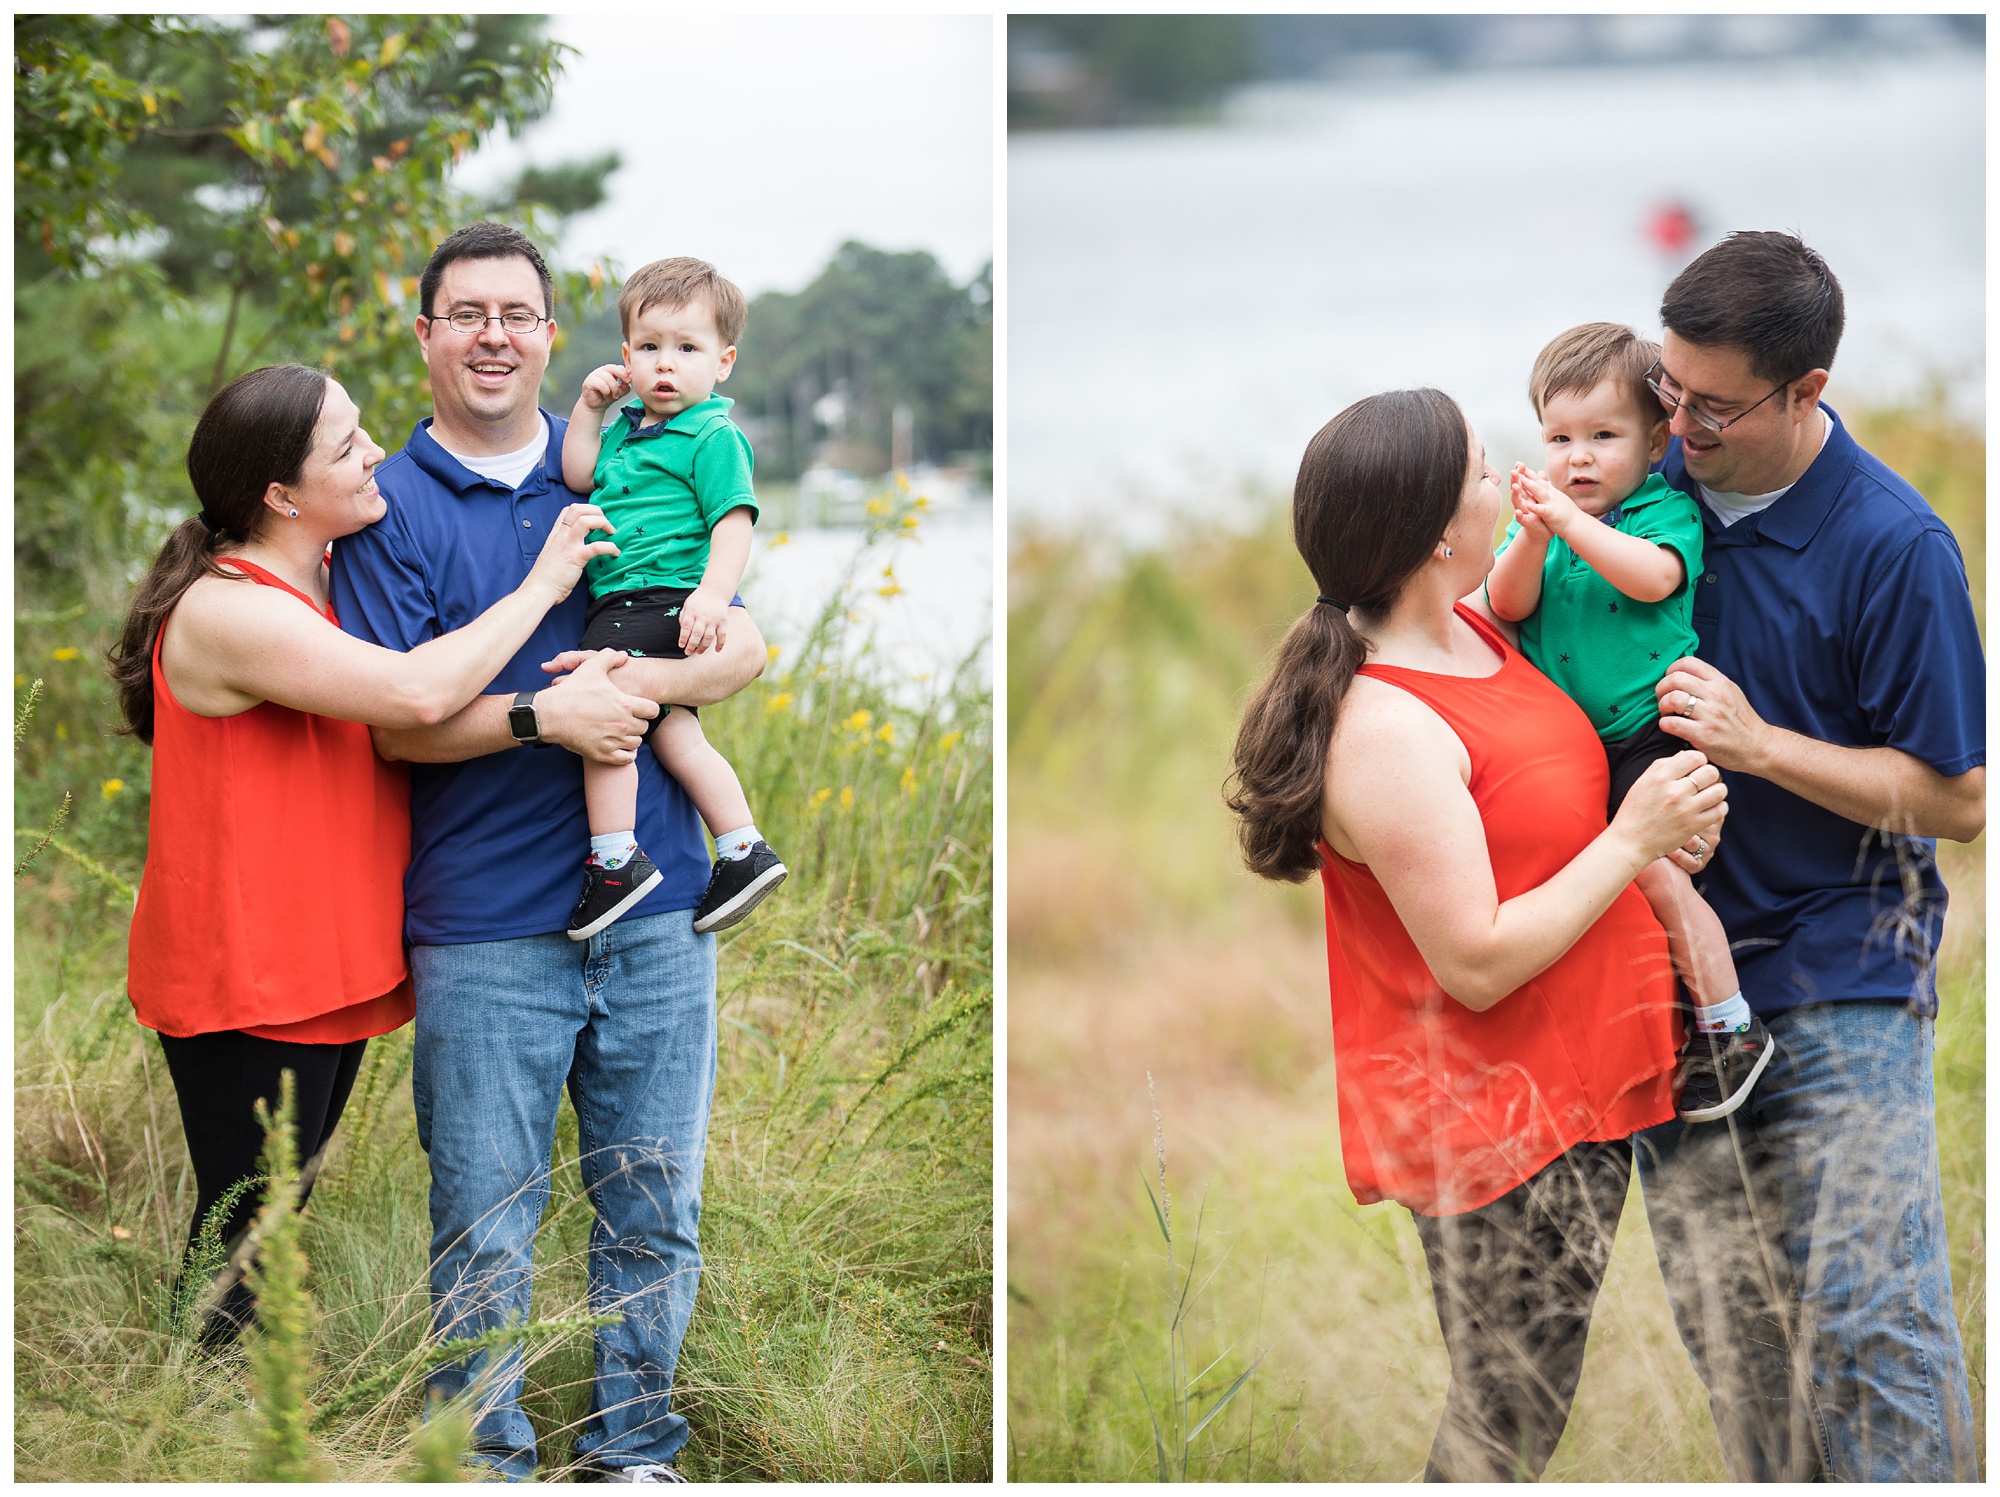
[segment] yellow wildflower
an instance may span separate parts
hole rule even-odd
[[[772,548],[788,544],[791,538],[788,532],[778,532],[771,539],[768,544]]]
[[[894,743],[895,731],[893,722],[884,722],[875,734],[876,738],[885,743]]]
[[[866,709],[857,709],[847,721],[846,726],[852,731],[859,733],[866,733],[872,722],[872,713]]]
[[[767,665],[774,663],[778,658],[781,652],[779,646],[773,645],[767,645]]]
[[[779,692],[770,697],[766,704],[766,710],[770,712],[777,712],[782,711],[790,706],[795,698],[791,692]]]
[[[943,735],[938,744],[938,752],[942,754],[948,752],[960,742],[963,736],[961,730],[952,730]]]
[[[914,796],[917,788],[917,779],[913,765],[906,765],[900,780],[900,788],[904,794]]]
[[[879,516],[887,514],[891,507],[891,501],[886,497],[877,497],[866,502],[864,507],[867,514],[874,516]]]
[[[101,794],[104,800],[109,801],[125,789],[125,783],[122,778],[112,777],[101,782]]]
[[[77,647],[60,647],[52,652],[52,659],[60,662],[80,659],[82,652]]]
[[[829,788],[820,788],[815,791],[810,799],[809,808],[815,810],[831,798],[832,792]]]
[[[855,800],[852,784],[843,786],[839,799],[840,808],[844,811],[851,809]]]

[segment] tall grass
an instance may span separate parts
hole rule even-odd
[[[720,941],[720,1055],[704,1192],[702,1288],[677,1375],[675,1405],[695,1426],[680,1469],[698,1479],[978,1480],[991,1472],[991,698],[971,665],[918,702],[846,637],[848,613],[837,597],[802,648],[776,658],[761,681],[703,718],[794,873],[780,894]],[[199,1354],[169,1292],[194,1196],[174,1100],[155,1041],[135,1024],[122,990],[127,892],[143,861],[147,755],[107,732],[115,710],[97,663],[116,620],[80,613],[17,620],[17,696],[30,670],[48,677],[47,696],[17,757],[20,823],[39,829],[66,789],[76,798],[62,850],[46,850],[16,887],[16,1476],[23,1480],[239,1480],[261,1469],[243,1353]],[[455,1472],[462,1427],[417,1424],[428,1361],[427,1170],[413,1131],[408,1029],[373,1042],[297,1238],[317,1316],[303,1392],[313,1457],[331,1480],[441,1479]],[[539,1233],[525,1404],[538,1433],[544,1480],[562,1475],[587,1408],[591,1353],[584,1273],[591,1209],[578,1173],[576,1120],[565,1100],[558,1122],[553,1192]],[[886,537],[914,510],[900,501],[879,518]]]
[[[1162,549],[1109,558],[1046,535],[1017,545],[1011,561],[1009,667],[1009,1475],[1018,1480],[1140,1480],[1158,1472],[1156,1374],[1185,1344],[1184,1365],[1209,1369],[1194,1397],[1213,1401],[1254,1364],[1254,1374],[1188,1453],[1187,1475],[1214,1480],[1408,1480],[1422,1469],[1449,1375],[1420,1243],[1407,1213],[1392,1205],[1358,1206],[1345,1184],[1337,1128],[1319,891],[1262,884],[1243,872],[1219,792],[1241,706],[1279,638],[1314,595],[1275,498],[1260,530],[1182,535]],[[1725,1474],[1705,1398],[1673,1328],[1636,1186],[1599,1300],[1574,1415],[1546,1476],[1574,1480],[1722,1480]],[[1981,1439],[1985,1426],[1985,980],[1983,841],[1938,848],[1952,900],[1938,976],[1937,1117],[1953,1284]],[[1983,619],[1984,444],[1934,401],[1908,410],[1847,413],[1859,438],[1919,484],[1960,538]],[[1201,1212],[1210,1277],[1186,1314],[1142,1179],[1154,1166],[1150,1072],[1176,1172],[1176,1224]]]

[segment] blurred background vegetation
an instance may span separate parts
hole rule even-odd
[[[1239,530],[1185,526],[1161,545],[1120,549],[1073,534],[1015,532],[1009,598],[1009,1315],[1009,1474],[1016,1480],[1145,1480],[1159,1469],[1154,1427],[1177,1386],[1195,1424],[1254,1366],[1241,1390],[1185,1452],[1191,1476],[1219,1480],[1409,1480],[1423,1465],[1448,1374],[1420,1246],[1407,1212],[1389,1203],[1359,1207],[1346,1187],[1338,1140],[1320,889],[1262,884],[1243,871],[1220,792],[1241,707],[1284,632],[1315,591],[1289,540],[1289,508],[1267,494],[1258,523]],[[1723,1480],[1705,1397],[1673,1329],[1635,1186],[1596,1315],[1575,1411],[1549,1480]],[[1981,1431],[1985,1421],[1985,841],[1938,846],[1951,901],[1939,973],[1938,1122],[1954,1289]],[[1955,530],[1984,628],[1986,466],[1982,431],[1949,414],[1942,397],[1870,412],[1832,394],[1858,439],[1916,484]],[[1175,1213],[1171,1253],[1145,1188],[1158,1188],[1162,1162]]]
[[[429,405],[410,329],[418,274],[435,244],[460,223],[493,216],[551,245],[566,217],[598,203],[616,155],[534,168],[482,198],[455,189],[451,168],[496,131],[525,129],[546,110],[564,55],[536,16],[22,17],[15,22],[15,687],[17,710],[43,684],[16,750],[17,857],[40,843],[66,795],[68,816],[15,885],[16,1465],[26,1480],[240,1480],[253,1468],[242,1362],[194,1355],[165,1301],[193,1194],[171,1088],[123,993],[125,929],[145,854],[150,755],[123,736],[102,663],[137,578],[193,504],[182,464],[187,436],[210,392],[246,369],[290,358],[325,367],[353,393],[373,434],[393,450]],[[807,633],[714,723],[795,871],[785,896],[723,944],[721,1057],[706,1190],[709,1268],[678,1382],[697,1435],[682,1465],[703,1477],[983,1480],[991,1462],[991,706],[982,663],[916,683],[896,678],[852,628],[855,589],[925,528],[918,494],[893,490],[868,507],[868,530]],[[309,1378],[315,1447],[338,1480],[409,1475],[426,1318],[427,1167],[413,1137],[407,1030],[377,1042],[302,1231],[321,1320]],[[793,301],[759,298],[772,362],[824,360],[842,338],[823,324],[851,282],[874,289],[858,316],[935,327],[935,357],[959,379],[948,391],[914,355],[909,369],[868,363],[873,344],[836,371],[878,407],[930,400],[938,441],[981,443],[984,283],[955,287],[926,256],[881,256],[857,244]],[[538,1243],[537,1317],[559,1322],[581,1313],[588,1206],[576,1183],[574,1119],[563,1104],[555,1194]],[[537,1342],[528,1399],[551,1471],[564,1462],[588,1396],[588,1333]],[[616,291],[616,266],[555,267],[558,319],[580,326]]]
[[[1010,129],[1078,128],[1196,122],[1212,118],[1230,88],[1260,80],[1394,77],[1433,71],[1563,64],[1598,68],[1648,65],[1685,59],[1766,61],[1799,56],[1869,55],[1984,43],[1984,15],[1443,15],[1439,14],[1071,15],[1014,15],[1009,18],[1008,112]]]

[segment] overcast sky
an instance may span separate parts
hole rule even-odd
[[[549,164],[619,150],[625,164],[609,178],[606,204],[571,221],[556,254],[570,266],[610,254],[626,273],[649,260],[682,253],[708,259],[749,293],[802,288],[848,237],[888,250],[929,249],[962,282],[992,257],[992,23],[989,17],[948,15],[744,16],[682,14],[552,17],[550,34],[578,49],[557,85],[552,110],[517,142],[500,135],[461,169],[462,186],[489,191],[528,163]]]

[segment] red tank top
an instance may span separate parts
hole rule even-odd
[[[1339,1115],[1345,1172],[1358,1202],[1392,1199],[1429,1216],[1462,1213],[1493,1202],[1580,1141],[1618,1139],[1673,1115],[1669,1077],[1674,1061],[1673,979],[1664,931],[1635,885],[1626,887],[1572,948],[1541,974],[1482,1013],[1467,1008],[1441,990],[1371,871],[1322,844]],[[1503,658],[1499,671],[1485,678],[1463,678],[1386,665],[1363,665],[1360,673],[1394,684],[1430,706],[1456,732],[1471,761],[1470,792],[1481,814],[1499,900],[1506,901],[1546,882],[1605,829],[1609,773],[1601,744],[1584,713],[1480,617],[1460,604],[1457,611]]]
[[[155,730],[147,860],[130,932],[128,990],[140,1023],[176,1037],[230,1030],[307,1043],[343,1043],[388,1032],[412,1018],[413,1004],[402,941],[403,877],[411,849],[407,775],[376,756],[368,727],[266,702],[229,717],[200,717],[176,701],[161,668],[160,649],[171,615],[156,636],[152,660]],[[255,583],[283,588],[335,620],[297,590],[253,563],[227,558]]]

